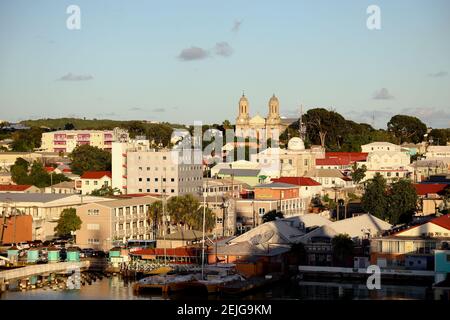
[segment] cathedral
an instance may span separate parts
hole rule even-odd
[[[274,95],[269,99],[268,108],[269,108],[267,118],[264,118],[259,115],[250,118],[249,113],[249,103],[247,97],[243,94],[239,101],[239,113],[236,119],[236,128],[235,133],[237,137],[248,137],[267,140],[270,139],[278,141],[280,136],[286,128],[286,125],[282,123],[279,111],[279,99]]]

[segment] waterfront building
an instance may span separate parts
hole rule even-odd
[[[113,247],[115,242],[119,242],[124,243],[128,240],[132,239],[141,240],[153,239],[155,228],[150,219],[150,204],[161,199],[151,196],[139,196],[141,197],[126,198],[114,200],[108,199],[104,201],[90,203],[77,207],[77,214],[83,222],[81,229],[76,231],[76,237],[77,245],[83,248],[92,248],[106,251]]]
[[[399,268],[419,270],[433,270],[434,258],[435,250],[441,249],[447,246],[450,241],[450,215],[442,216],[384,237],[371,238],[371,263],[376,264],[382,268]]]
[[[31,241],[33,240],[33,231],[32,233],[33,220],[30,215],[23,215],[11,216],[11,215],[4,220],[3,217],[0,220],[0,237],[3,243],[17,243]]]
[[[112,187],[117,188],[124,194],[151,193],[172,196],[188,194],[197,194],[201,192],[203,183],[203,177],[201,152],[188,150],[160,149],[153,149],[149,147],[148,140],[137,140],[127,143],[117,142],[113,143],[112,160]]]
[[[111,151],[113,142],[118,141],[128,141],[129,137],[128,131],[120,128],[116,128],[112,130],[64,130],[49,132],[44,132],[42,135],[41,146],[40,150],[48,152],[65,153],[71,153],[77,146],[84,145],[88,145],[105,150]]]
[[[109,200],[102,197],[84,196],[73,194],[30,193],[0,193],[0,208],[9,214],[26,215],[31,216],[33,220],[32,229],[32,240],[39,240],[43,241],[53,239],[55,234],[54,229],[60,217],[61,213],[64,209],[74,208],[87,203],[104,201]]]
[[[82,194],[90,194],[92,191],[113,186],[112,185],[112,173],[109,171],[85,171],[80,177],[80,178],[75,181],[75,189]]]
[[[252,188],[247,184],[238,180],[231,179],[225,178],[220,179],[208,178],[204,178],[203,180],[202,195],[205,191],[208,197],[216,197],[231,196],[238,197],[244,189]]]

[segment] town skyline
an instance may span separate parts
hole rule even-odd
[[[218,4],[203,2],[200,7],[180,2],[160,4],[139,1],[131,7],[118,2],[63,1],[57,4],[45,0],[38,4],[21,1],[3,1],[0,5],[0,41],[6,45],[0,52],[0,119],[14,122],[29,119],[71,117],[122,120],[151,120],[163,122],[190,124],[197,120],[207,123],[220,123],[226,119],[235,122],[240,97],[243,91],[249,100],[250,114],[266,116],[268,100],[274,93],[280,100],[280,115],[290,118],[298,116],[299,107],[302,103],[305,110],[320,107],[335,110],[348,119],[371,124],[382,129],[394,114],[415,115],[431,127],[449,128],[450,47],[445,32],[449,26],[449,2],[436,0],[432,7],[418,1],[376,2],[381,11],[381,30],[369,30],[366,25],[368,1],[345,1],[338,5],[321,2],[315,4],[302,1],[286,1],[281,5],[267,1],[242,3],[234,1]],[[78,5],[81,11],[81,30],[66,29],[67,6]],[[172,10],[174,3],[179,10]]]

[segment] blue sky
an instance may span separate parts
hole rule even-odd
[[[432,127],[450,127],[450,0],[416,1],[345,0],[291,1],[235,0],[219,1],[203,0],[158,1],[90,0],[50,1],[0,0],[0,119],[14,121],[32,118],[72,116],[92,118],[139,119],[188,123],[198,120],[208,123],[235,120],[238,100],[243,90],[249,99],[251,115],[267,115],[267,102],[274,92],[280,99],[281,114],[292,117],[302,102],[305,109],[316,107],[332,108],[351,119],[371,123],[374,115],[376,127],[384,127],[391,115],[399,113],[417,115]],[[81,30],[67,30],[66,25],[66,8],[73,3],[81,8]],[[381,8],[381,30],[368,30],[366,26],[367,8],[372,3]]]

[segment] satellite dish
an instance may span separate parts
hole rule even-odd
[[[265,232],[261,234],[261,243],[265,243],[270,241],[270,240],[274,235],[274,231],[272,230],[269,230],[265,231]]]
[[[261,234],[258,234],[256,235],[251,238],[250,238],[249,242],[253,245],[257,245],[261,243]]]

